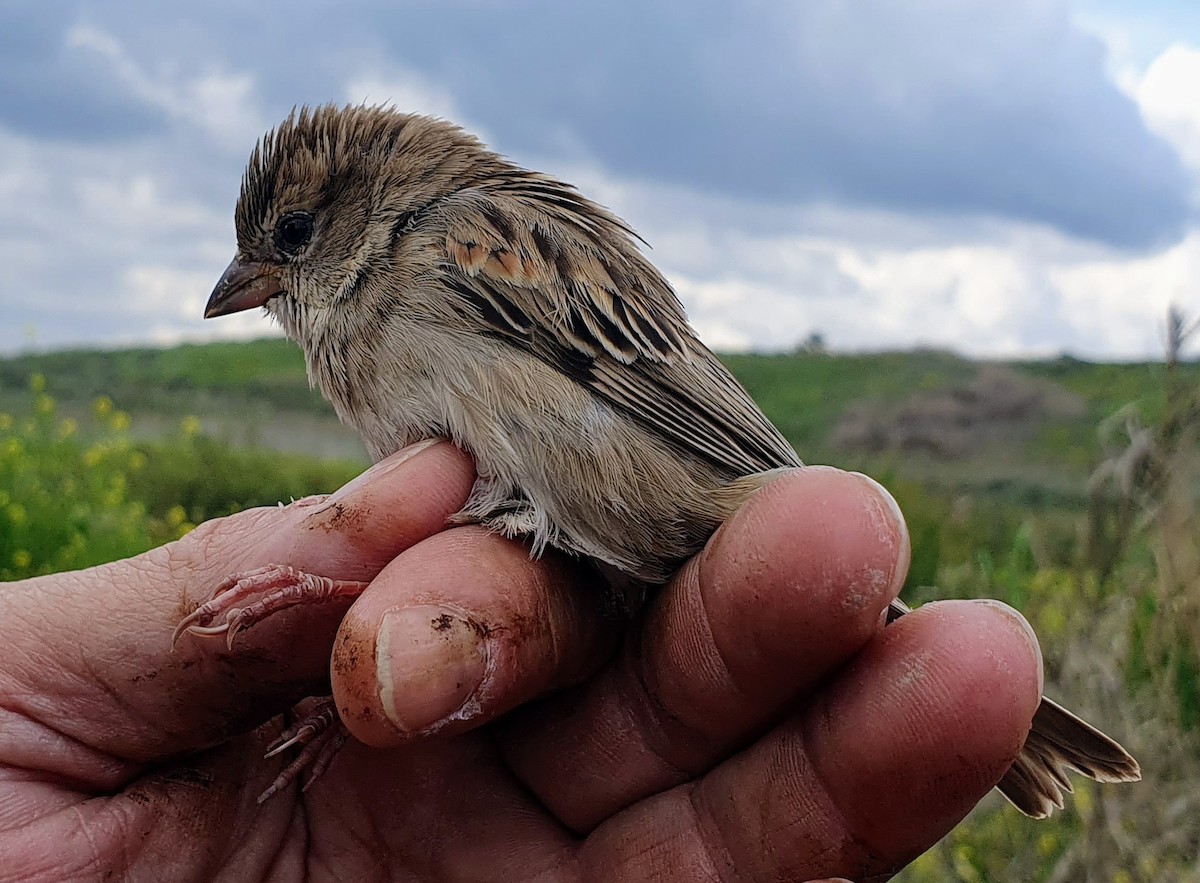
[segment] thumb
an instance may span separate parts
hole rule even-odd
[[[333,578],[369,580],[402,550],[441,530],[465,501],[475,476],[469,458],[446,443],[422,443],[391,456],[328,498],[309,498],[285,507],[255,509],[203,524],[183,539],[137,557],[83,571],[41,577],[7,586],[0,594],[0,707],[30,723],[29,733],[51,731],[59,738],[5,739],[1,754],[12,744],[22,767],[59,768],[65,747],[143,764],[205,747],[253,727],[310,694],[328,692],[328,665],[334,633],[348,602],[289,610],[242,635],[231,652],[219,641],[182,640],[174,652],[170,641],[174,626],[229,574],[277,563]]]

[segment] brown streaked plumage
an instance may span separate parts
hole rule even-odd
[[[345,421],[359,430],[375,460],[424,437],[447,437],[473,454],[480,475],[461,517],[531,541],[535,554],[548,545],[583,556],[644,585],[662,584],[774,471],[802,465],[796,453],[694,332],[669,284],[645,257],[628,225],[560,180],[517,167],[450,123],[382,108],[326,106],[294,113],[254,148],[236,211],[238,255],[214,292],[205,315],[218,315],[263,304],[304,351],[310,376]],[[1138,765],[1116,742],[1045,699],[1024,752],[998,787],[1024,812],[1042,817],[1061,805],[1068,767],[1103,782],[1138,779]],[[194,616],[180,625],[208,632]],[[908,610],[897,601],[892,619]]]

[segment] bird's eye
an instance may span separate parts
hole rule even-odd
[[[274,236],[276,246],[283,252],[289,255],[295,255],[311,241],[314,229],[314,220],[312,215],[307,212],[292,212],[282,217],[277,224]]]

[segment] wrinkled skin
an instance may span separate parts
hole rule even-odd
[[[1039,697],[1041,660],[1027,625],[1005,607],[980,601],[930,605],[884,629],[881,616],[908,566],[907,535],[876,486],[850,473],[813,468],[785,476],[757,494],[631,625],[618,622],[580,565],[552,555],[533,563],[520,546],[471,527],[445,528],[445,518],[460,507],[474,478],[467,458],[441,443],[405,460],[403,451],[329,498],[246,512],[202,526],[180,541],[125,562],[13,584],[0,589],[0,880],[735,880],[884,879],[947,832],[996,782],[1020,747]],[[173,625],[230,572],[275,563],[372,583],[341,623],[347,601],[280,614],[239,636],[231,652],[189,634],[171,651]],[[352,741],[307,793],[291,788],[260,806],[254,801],[287,759],[262,759],[285,711],[308,694],[328,693],[330,678],[354,734],[380,748]],[[382,619],[416,607],[408,623],[469,623],[462,641],[375,644]],[[486,655],[486,675],[473,694],[460,678]]]

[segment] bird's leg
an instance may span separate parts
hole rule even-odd
[[[292,607],[357,597],[366,589],[367,582],[330,579],[279,564],[229,576],[215,588],[210,598],[179,623],[172,638],[173,645],[186,632],[204,636],[225,635],[227,646],[232,647],[237,634],[276,613]],[[332,697],[323,697],[307,714],[283,732],[268,748],[266,757],[272,757],[296,745],[302,749],[257,799],[260,804],[290,785],[307,769],[306,789],[326,770],[336,754],[349,738],[349,732],[340,720]]]
[[[273,565],[231,576],[216,587],[210,598],[179,623],[172,637],[173,646],[185,632],[203,636],[225,635],[227,646],[231,647],[238,633],[280,611],[296,606],[357,597],[366,589],[367,582],[334,579],[315,575],[281,565]]]
[[[296,745],[302,746],[302,750],[280,773],[273,782],[258,798],[259,805],[295,781],[307,767],[309,774],[302,790],[307,790],[326,770],[337,753],[349,739],[349,732],[340,720],[332,697],[323,697],[304,717],[288,728],[269,746],[265,757],[270,758]]]

